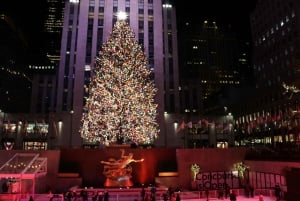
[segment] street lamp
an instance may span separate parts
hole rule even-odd
[[[72,145],[72,141],[73,127],[73,118],[74,110],[71,110],[70,113],[70,127],[69,142],[69,146],[71,149]]]
[[[4,117],[5,119],[5,114],[3,110],[1,108],[0,111],[0,118],[3,122],[5,120]]]
[[[2,133],[4,129],[1,129],[4,127],[5,115],[4,111],[1,109],[0,110],[0,133]]]

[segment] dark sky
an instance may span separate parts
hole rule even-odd
[[[224,27],[229,26],[241,37],[250,38],[250,26],[249,15],[255,7],[257,0],[205,0],[207,1],[201,0],[190,1],[184,0],[172,0],[175,4],[177,13],[177,21],[179,26],[188,22],[194,25],[199,24],[201,26],[204,20],[215,21],[219,27]],[[182,27],[178,27],[179,30]]]
[[[25,33],[29,32],[34,33],[35,31],[39,31],[42,25],[42,23],[44,19],[44,15],[47,11],[46,5],[46,1],[44,0],[29,0],[25,1],[13,0],[1,0],[0,3],[0,13],[3,13],[12,18],[17,27],[20,27],[24,32]]]
[[[45,13],[47,13],[46,2],[45,0],[29,0],[25,1],[13,0],[0,0],[0,14],[4,13],[8,18],[7,24],[9,24],[13,37],[21,43],[27,53],[29,54],[33,53],[35,55],[39,53],[43,47],[44,42],[43,29],[43,23],[45,19]]]
[[[215,21],[219,27],[225,26],[229,26],[240,35],[244,35],[248,39],[250,35],[249,20],[249,14],[253,9],[257,0],[197,0],[193,1],[183,0],[171,0],[169,1],[175,3],[177,14],[178,30],[181,31],[181,26],[188,22],[192,25],[200,24],[201,26],[204,20]],[[21,0],[0,0],[0,13],[5,13],[12,17],[15,24],[28,42],[29,45],[38,39],[41,35],[43,18],[46,11],[46,0],[29,0],[25,1]]]

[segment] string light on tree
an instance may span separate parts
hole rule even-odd
[[[89,96],[86,101],[82,118],[81,137],[87,142],[95,143],[97,142],[107,145],[114,143],[120,143],[133,142],[137,144],[152,144],[158,137],[159,128],[156,120],[157,116],[157,105],[153,102],[157,91],[150,77],[150,72],[147,59],[136,39],[134,33],[126,22],[124,18],[127,14],[121,12],[110,36],[107,42],[103,44],[99,57],[95,61],[95,66],[89,89]]]

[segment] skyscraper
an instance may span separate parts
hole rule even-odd
[[[254,70],[258,88],[262,89],[267,88],[274,88],[274,86],[281,86],[282,82],[292,82],[296,81],[299,75],[298,70],[299,56],[297,56],[297,46],[300,44],[297,38],[300,34],[297,32],[300,12],[299,6],[299,2],[295,0],[291,0],[285,1],[279,0],[275,3],[272,1],[258,1],[256,8],[251,16],[251,24],[252,36],[254,44]]]
[[[55,107],[56,87],[56,70],[58,69],[60,58],[60,53],[61,37],[63,25],[64,5],[64,0],[45,0],[45,13],[42,32],[43,33],[42,40],[44,44],[39,47],[39,52],[42,52],[39,57],[34,57],[28,67],[32,73],[32,91],[30,111],[33,113],[44,113],[53,112]],[[41,61],[36,59],[41,57],[45,58]]]
[[[47,41],[46,47],[47,55],[52,64],[58,65],[59,61],[61,40],[61,36],[63,24],[64,10],[64,0],[46,0],[47,8],[48,11],[46,15],[46,19],[44,23],[44,32],[46,33]]]
[[[165,110],[172,112],[178,111],[178,97],[178,81],[176,24],[175,14],[171,5],[162,3],[162,1],[145,0],[114,0],[110,1],[100,0],[85,0],[77,1],[71,0],[66,2],[65,7],[64,22],[60,55],[60,61],[57,79],[56,113],[63,113],[70,115],[69,128],[71,129],[69,143],[70,146],[81,146],[81,140],[78,131],[80,127],[80,121],[85,100],[89,92],[88,89],[94,58],[97,57],[103,43],[109,35],[117,19],[116,15],[118,11],[125,11],[128,16],[128,22],[135,33],[137,38],[149,60],[149,67],[153,74],[153,77],[158,93],[155,100],[158,105],[158,121],[160,125],[161,136],[157,142],[157,146],[163,146],[165,142],[165,131],[164,114]],[[61,145],[65,145],[63,141]]]
[[[218,27],[217,23],[205,20],[199,30],[194,28],[190,29],[189,24],[184,26],[187,28],[182,32],[181,38],[185,41],[181,44],[180,53],[181,57],[180,64],[181,85],[182,89],[181,94],[181,109],[185,111],[203,115],[205,113],[211,112],[211,108],[215,114],[216,108],[221,103],[216,103],[211,97],[219,93],[222,89],[232,87],[232,88],[241,86],[241,69],[242,65],[239,62],[239,56],[243,50],[240,47],[239,41],[236,36],[229,32],[228,33]]]
[[[299,143],[300,137],[298,130],[299,120],[297,116],[300,107],[298,94],[292,92],[282,86],[285,84],[299,89],[299,52],[297,47],[299,47],[299,40],[300,2],[297,0],[278,0],[274,1],[268,0],[258,0],[255,9],[251,15],[250,19],[253,45],[253,64],[254,74],[256,81],[256,92],[255,96],[250,97],[238,106],[236,125],[239,131],[238,137],[242,139],[239,143],[250,143],[267,144],[273,146],[280,144],[291,143]]]

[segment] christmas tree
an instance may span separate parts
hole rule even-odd
[[[108,145],[114,143],[134,143],[138,145],[143,144],[152,144],[158,136],[159,129],[156,121],[157,113],[156,109],[157,105],[153,102],[157,91],[150,77],[151,72],[148,67],[147,58],[138,43],[133,32],[128,24],[125,20],[118,20],[114,26],[113,30],[106,43],[103,44],[99,57],[95,61],[95,67],[89,88],[89,98],[87,98],[82,119],[81,136],[86,142],[97,143]]]

